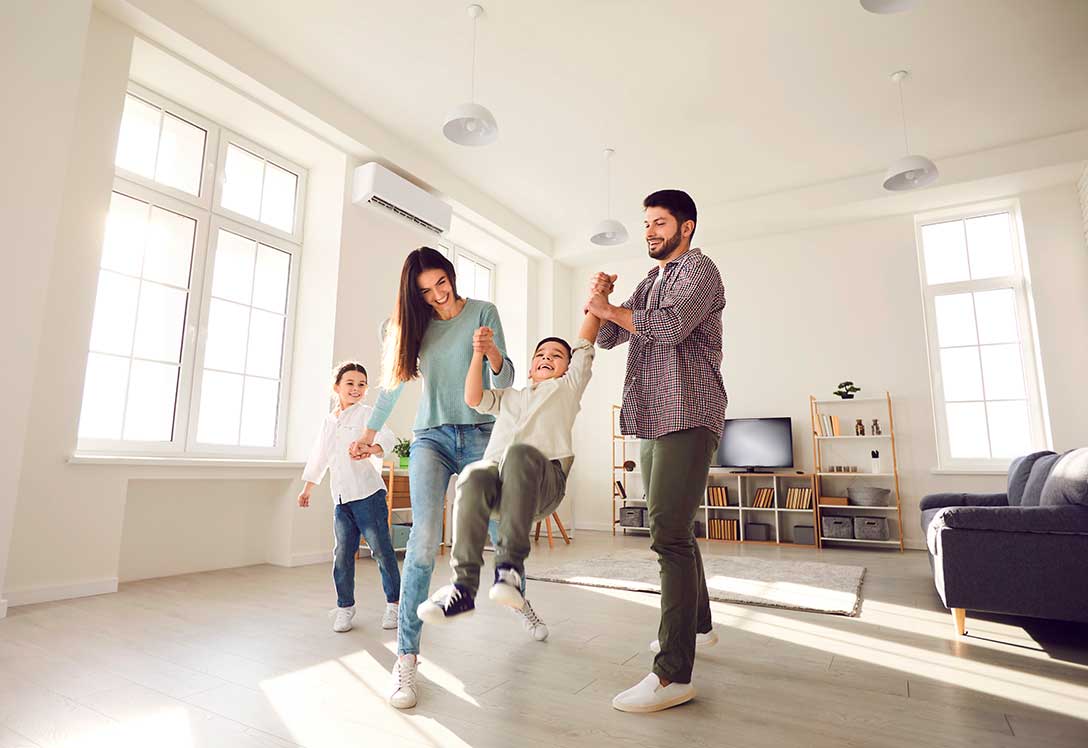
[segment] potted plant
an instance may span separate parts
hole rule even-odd
[[[833,394],[843,399],[854,399],[854,393],[861,391],[861,387],[856,387],[852,381],[846,381],[839,384],[837,390],[833,392]]]
[[[392,451],[400,458],[400,467],[406,469],[409,463],[410,443],[408,439],[397,439],[397,442]]]

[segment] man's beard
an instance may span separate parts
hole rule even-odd
[[[656,251],[648,245],[648,253],[650,257],[656,260],[660,260],[668,256],[680,246],[682,239],[683,238],[679,227],[673,236],[665,240]]]

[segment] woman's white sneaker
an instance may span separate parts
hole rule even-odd
[[[696,633],[696,649],[711,647],[718,643],[719,637],[713,629],[709,632],[705,633]],[[650,644],[650,650],[655,654],[660,652],[660,645],[659,640],[653,640]]]
[[[656,712],[673,707],[691,700],[695,695],[695,690],[692,684],[671,683],[667,686],[661,686],[659,677],[655,673],[651,673],[635,686],[617,695],[612,702],[612,707],[623,712],[642,713]]]
[[[381,619],[381,628],[385,630],[398,629],[399,609],[399,603],[387,603],[387,605]]]
[[[398,709],[408,709],[416,706],[418,698],[418,686],[416,681],[417,661],[417,656],[413,654],[405,654],[399,656],[393,670],[391,690],[389,701],[390,705]]]
[[[346,632],[352,630],[352,620],[355,614],[355,609],[353,605],[352,607],[340,608],[339,607],[331,611],[333,618],[333,630],[340,633]]]
[[[522,624],[525,629],[534,640],[542,642],[546,640],[549,634],[548,628],[545,623],[538,615],[532,607],[526,598],[521,608],[514,611],[521,619]]]

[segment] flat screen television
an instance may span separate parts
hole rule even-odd
[[[789,468],[794,466],[791,418],[787,417],[725,419],[722,437],[714,461],[715,466],[740,468],[751,473],[762,469]]]

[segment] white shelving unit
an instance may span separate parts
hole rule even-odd
[[[726,486],[729,505],[723,506],[701,505],[706,531],[709,536],[710,519],[738,519],[739,538],[735,540],[700,537],[710,542],[740,542],[791,545],[814,548],[818,547],[818,540],[811,544],[794,542],[794,528],[799,525],[811,525],[818,539],[818,523],[816,509],[815,475],[811,473],[755,473],[738,472],[724,468],[711,468],[709,486]],[[809,488],[812,492],[812,506],[807,509],[785,508],[789,488]],[[747,538],[746,526],[750,521],[771,525],[770,537],[766,540],[751,540]],[[772,507],[751,507],[757,488],[773,488]]]
[[[897,547],[903,551],[903,529],[898,464],[895,443],[894,419],[890,394],[885,392],[883,397],[819,400],[810,395],[810,413],[812,420],[813,447],[815,466],[817,527],[820,537],[820,544],[847,544],[862,547]],[[867,515],[888,518],[891,540],[866,540],[854,538],[831,538],[822,535],[822,518],[826,516],[854,517]],[[825,496],[841,496],[845,491],[844,482],[859,480],[878,479],[890,483],[895,505],[883,506],[832,505],[820,503]],[[863,423],[875,416],[885,419],[886,433],[878,435],[822,435],[820,425],[822,415],[842,416],[844,426],[860,418]],[[870,464],[869,450],[879,448],[882,460],[890,459],[891,472],[835,472],[826,470],[825,450],[841,454],[846,451],[861,465]],[[854,457],[857,449],[862,449],[862,457]],[[888,467],[887,462],[882,462],[881,467]]]

